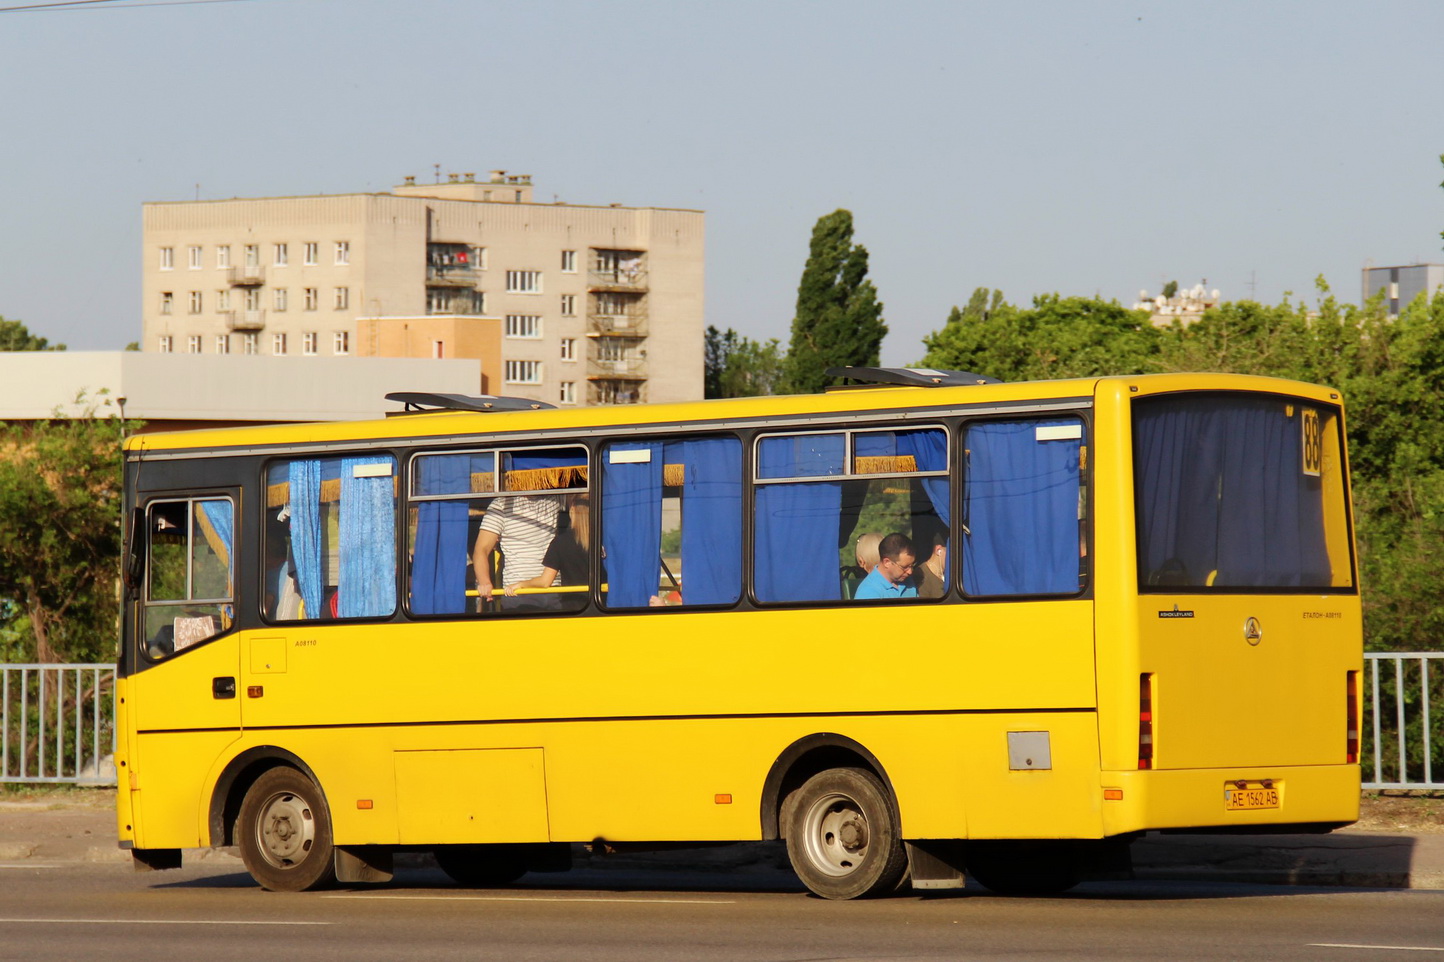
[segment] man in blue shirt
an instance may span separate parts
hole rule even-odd
[[[914,545],[908,537],[900,533],[891,533],[882,539],[879,545],[880,561],[859,585],[854,595],[854,600],[911,598],[917,596],[916,588],[907,583],[916,562],[916,553]]]

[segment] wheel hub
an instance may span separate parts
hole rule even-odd
[[[314,843],[315,825],[313,814],[304,799],[292,793],[280,793],[266,801],[259,824],[259,849],[266,861],[276,867],[289,867],[304,859]]]

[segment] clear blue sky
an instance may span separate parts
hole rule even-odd
[[[786,338],[812,223],[838,206],[853,210],[890,327],[883,360],[900,365],[921,357],[921,340],[978,286],[999,288],[1015,303],[1051,291],[1133,301],[1140,289],[1205,281],[1229,299],[1311,297],[1320,272],[1343,298],[1357,301],[1361,266],[1444,260],[1439,233],[1444,227],[1443,3],[1436,2],[986,2],[465,2],[461,0],[245,0],[177,5],[149,4],[0,14],[0,313],[74,349],[116,349],[139,337],[140,203],[153,200],[385,190],[408,175],[502,169],[534,175],[537,200],[697,208],[708,212],[707,322],[758,338]]]

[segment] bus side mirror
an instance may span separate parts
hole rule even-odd
[[[137,593],[140,589],[143,580],[145,567],[145,553],[144,549],[145,535],[145,514],[143,509],[138,508],[133,510],[129,530],[129,535],[126,541],[126,552],[123,570],[123,581],[127,590],[132,593]]]

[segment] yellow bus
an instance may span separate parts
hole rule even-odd
[[[504,884],[527,872],[566,869],[573,851],[782,839],[801,882],[828,899],[963,886],[965,873],[998,892],[1048,892],[1127,867],[1128,843],[1146,831],[1328,831],[1358,817],[1361,635],[1341,395],[1328,387],[1257,377],[1198,373],[1006,384],[962,372],[846,368],[855,384],[818,395],[565,410],[515,399],[401,395],[415,411],[380,420],[135,435],[125,444],[126,598],[119,672],[118,835],[140,868],[176,867],[185,848],[236,846],[258,884],[279,891],[389,880],[394,852],[425,850],[460,884]]]

